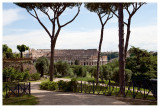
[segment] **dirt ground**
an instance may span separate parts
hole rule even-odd
[[[37,97],[38,97],[39,104],[37,105],[128,105],[128,103],[126,102],[121,101],[116,99],[112,97],[109,97],[101,95],[84,94],[80,93],[64,92],[56,92],[52,91],[40,90],[39,87],[40,82],[32,82],[31,85],[31,94]]]
[[[40,90],[39,87],[40,82],[32,82],[31,85],[31,94],[37,97],[38,97],[39,105],[157,105],[157,102],[155,101],[146,100],[138,99],[127,98],[111,96],[96,95],[90,94],[77,93],[69,92],[57,92],[44,90]],[[58,79],[54,79],[54,81],[64,80],[65,81],[70,81],[70,79],[56,78]]]

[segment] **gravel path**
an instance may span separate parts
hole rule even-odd
[[[39,87],[40,82],[32,82],[31,85],[31,94],[37,97],[38,97],[39,103],[38,105],[127,105],[127,103],[117,100],[115,98],[107,96],[100,95],[84,94],[80,93],[64,92],[56,92],[52,91],[40,90]]]

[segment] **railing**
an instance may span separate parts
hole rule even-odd
[[[3,92],[5,92],[4,96],[6,97],[4,98],[9,98],[10,96],[14,96],[18,97],[23,95],[26,94],[30,95],[31,93],[31,89],[30,82],[27,84],[23,83],[25,84],[18,84],[20,83],[10,86],[6,84],[4,88],[3,87]]]
[[[120,92],[120,88],[118,83],[111,83],[110,79],[108,83],[99,83],[97,86],[96,83],[94,81],[90,82],[82,82],[78,83],[77,87],[76,92],[85,93],[101,95],[114,96],[120,96],[120,95],[124,97],[130,97],[134,99],[136,98],[140,98],[152,100],[157,100],[157,84],[155,85],[154,86],[151,82],[143,80],[139,81],[133,81],[131,82],[126,84],[125,86],[125,90],[124,94],[121,94]]]

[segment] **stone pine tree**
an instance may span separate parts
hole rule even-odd
[[[50,74],[50,81],[52,81],[53,80],[54,66],[53,67],[54,61],[54,52],[57,39],[62,28],[64,27],[75,20],[78,15],[80,11],[80,9],[81,3],[15,3],[19,6],[26,9],[29,14],[35,18],[44,29],[46,31],[50,38],[51,42],[51,51],[50,66],[49,70]],[[68,8],[72,8],[73,7],[77,7],[78,9],[78,10],[75,16],[69,21],[63,24],[60,24],[60,19],[59,19],[63,12]],[[49,30],[44,24],[41,20],[37,12],[38,10],[42,12],[43,14],[47,16],[49,20],[52,25],[52,32],[49,31]],[[53,13],[51,15],[49,12],[49,11]]]
[[[145,4],[147,3],[143,3],[139,2],[141,3],[123,3],[123,9],[126,10],[126,11],[128,15],[127,22],[124,22],[124,23],[127,27],[126,39],[124,40],[126,40],[125,45],[125,59],[126,59],[128,47],[129,41],[131,30],[130,31],[131,22],[132,18],[139,9]],[[118,18],[119,16],[114,12],[116,11],[112,9],[114,8],[111,8],[111,12]]]
[[[118,13],[119,19],[118,17],[119,31],[119,77],[120,75],[119,79],[120,85],[120,90],[121,92],[119,93],[124,94],[125,92],[124,93],[125,88],[124,84],[125,78],[125,66],[124,61],[125,63],[124,59],[125,61],[124,56],[124,31],[123,16],[123,5],[124,4],[120,3],[118,5]]]
[[[17,45],[17,48],[20,52],[20,57],[23,58],[23,52],[26,52],[24,51],[29,50],[29,47],[23,44],[21,45]]]
[[[95,12],[97,15],[100,21],[101,25],[101,31],[99,45],[98,50],[98,54],[97,67],[96,80],[96,84],[98,84],[99,80],[99,73],[100,69],[99,65],[101,54],[101,50],[103,39],[104,31],[104,27],[108,21],[109,20],[113,17],[113,14],[110,12],[109,7],[109,6],[111,6],[106,3],[85,3],[85,7],[91,12]]]
[[[125,79],[125,67],[127,52],[129,42],[130,32],[131,20],[133,16],[142,5],[146,3],[113,3],[112,6],[116,7],[114,8],[110,8],[110,11],[118,18],[119,28],[119,74],[120,80],[121,94],[124,94],[125,92],[125,81],[124,83]],[[128,23],[124,22],[123,17],[123,9],[125,9],[127,11],[128,15]],[[124,23],[127,27],[127,32],[125,42],[124,41]],[[118,10],[118,14],[115,13],[115,10]],[[130,6],[132,6],[132,9],[129,9]]]

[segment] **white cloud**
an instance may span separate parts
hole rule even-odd
[[[23,9],[6,9],[8,10],[3,10],[3,26],[9,25],[16,21],[24,18],[23,16],[19,14],[22,10]]]
[[[87,32],[64,31],[62,30],[57,40],[56,47],[56,49],[89,49],[98,48],[99,41],[100,37],[100,30],[95,30]],[[10,47],[15,51],[17,51],[16,49],[16,45],[21,44],[25,44],[29,46],[30,48],[41,49],[45,48],[48,49],[50,48],[50,39],[46,32],[43,30],[35,30],[37,31],[32,31],[30,32],[17,35],[13,35],[3,36],[3,43],[8,45]],[[129,49],[130,47],[130,45],[142,48],[143,49],[150,50],[157,50],[157,27],[155,26],[149,26],[145,27],[141,27],[131,28],[131,35],[129,45]],[[102,47],[102,51],[118,51],[118,45],[119,41],[118,36],[118,29],[116,28],[108,28],[110,29],[105,29],[104,33],[104,37]]]

